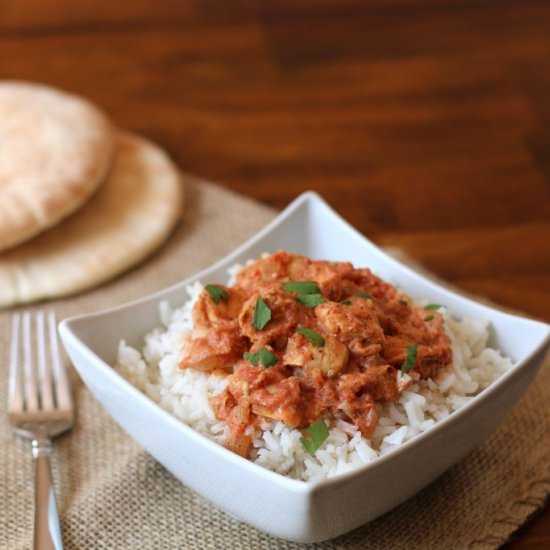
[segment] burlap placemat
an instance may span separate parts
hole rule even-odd
[[[76,378],[74,384],[78,418],[75,428],[56,442],[53,467],[66,548],[83,550],[120,549],[297,549],[302,548],[335,549],[494,548],[504,541],[543,501],[550,491],[550,369],[546,365],[526,395],[491,438],[414,498],[382,517],[342,537],[322,544],[301,545],[270,537],[231,518],[183,486],[117,427]],[[167,245],[145,264],[125,276],[81,297],[51,304],[60,317],[120,303],[176,282],[222,256],[251,235],[273,217],[273,211],[215,186],[195,183],[191,186],[184,220]],[[0,549],[19,550],[31,548],[32,526],[32,466],[28,444],[15,438],[2,413],[0,422]],[[5,410],[6,372],[10,314],[0,314],[0,410]]]

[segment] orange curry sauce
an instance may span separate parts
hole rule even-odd
[[[291,428],[306,428],[319,419],[331,420],[339,418],[354,423],[366,438],[371,436],[378,422],[377,404],[397,400],[406,383],[397,373],[407,359],[407,353],[414,345],[416,356],[407,380],[433,377],[441,367],[450,363],[452,358],[450,342],[445,332],[441,315],[415,305],[409,296],[379,278],[366,268],[357,269],[350,263],[318,261],[280,251],[256,261],[240,271],[234,286],[215,285],[224,297],[214,296],[204,289],[193,308],[194,328],[186,343],[180,367],[212,372],[231,373],[225,391],[210,400],[216,415],[229,426],[231,435],[226,442],[227,447],[243,456],[249,456],[252,446],[251,428],[260,427],[262,419],[279,420]],[[315,305],[302,303],[299,293],[286,290],[282,286],[289,281],[300,281],[317,287]],[[271,318],[260,330],[254,322],[259,298],[269,308]],[[256,359],[255,366],[249,357],[260,350],[267,351],[272,363],[268,367]],[[303,334],[303,326],[321,336],[322,345],[313,342]]]

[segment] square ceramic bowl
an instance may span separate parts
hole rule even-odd
[[[412,496],[442,473],[491,433],[532,381],[543,360],[550,343],[550,327],[543,323],[508,314],[472,301],[439,286],[390,257],[352,228],[319,197],[312,192],[303,194],[263,230],[215,265],[172,287],[129,304],[95,314],[72,318],[61,322],[60,332],[67,351],[85,384],[117,422],[152,455],[183,483],[234,516],[270,534],[295,541],[314,542],[335,537],[377,517]],[[172,416],[118,375],[112,368],[121,338],[138,347],[146,332],[159,325],[158,306],[164,299],[176,308],[186,299],[185,286],[198,279],[204,283],[226,281],[228,267],[277,248],[319,259],[350,261],[356,266],[366,266],[415,297],[446,304],[453,314],[491,320],[493,329],[491,345],[498,347],[514,361],[513,368],[461,409],[395,451],[359,469],[324,481],[311,483],[290,479],[252,463],[207,439]]]

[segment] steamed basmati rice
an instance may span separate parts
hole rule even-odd
[[[380,420],[371,439],[366,439],[353,424],[340,420],[331,428],[329,436],[313,457],[306,452],[300,441],[302,433],[279,422],[264,422],[260,436],[253,441],[253,462],[286,476],[306,481],[320,480],[345,472],[368,463],[380,456],[391,452],[417,435],[433,427],[436,423],[473,399],[477,394],[512,366],[511,360],[488,346],[489,322],[473,319],[455,319],[443,308],[446,330],[452,342],[453,364],[441,371],[435,380],[429,379],[411,385],[401,395],[398,401],[380,405]],[[203,287],[197,282],[187,287],[189,299],[181,308],[172,311],[166,302],[160,305],[160,327],[145,336],[145,342],[140,352],[121,340],[115,368],[119,373],[166,410],[210,439],[222,444],[228,433],[228,427],[216,418],[208,399],[224,390],[227,382],[227,376],[178,368],[181,356],[184,337],[192,328],[192,307]],[[238,268],[229,271],[232,277]]]

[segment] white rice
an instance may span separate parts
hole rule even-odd
[[[488,346],[489,322],[475,319],[455,319],[442,307],[447,332],[452,342],[453,364],[442,370],[435,380],[429,379],[411,385],[401,395],[399,401],[380,405],[380,420],[372,437],[366,440],[354,425],[340,420],[330,430],[329,436],[313,457],[306,452],[300,441],[302,434],[299,430],[289,428],[281,422],[265,422],[261,436],[254,440],[254,462],[281,474],[305,481],[325,479],[368,463],[380,456],[390,452],[417,435],[431,428],[436,423],[470,401],[482,390],[513,365],[511,360]],[[172,311],[167,303],[161,303],[159,315],[162,326],[146,335],[143,348],[139,351],[120,341],[116,368],[119,373],[169,412],[210,439],[222,444],[227,434],[227,426],[216,418],[209,403],[209,398],[223,391],[227,382],[227,376],[202,373],[191,369],[180,370],[178,366],[182,352],[181,348],[184,337],[192,328],[192,306],[203,288],[198,282],[188,286],[187,291],[190,299],[180,308]],[[232,279],[241,266],[237,266],[229,272]]]

